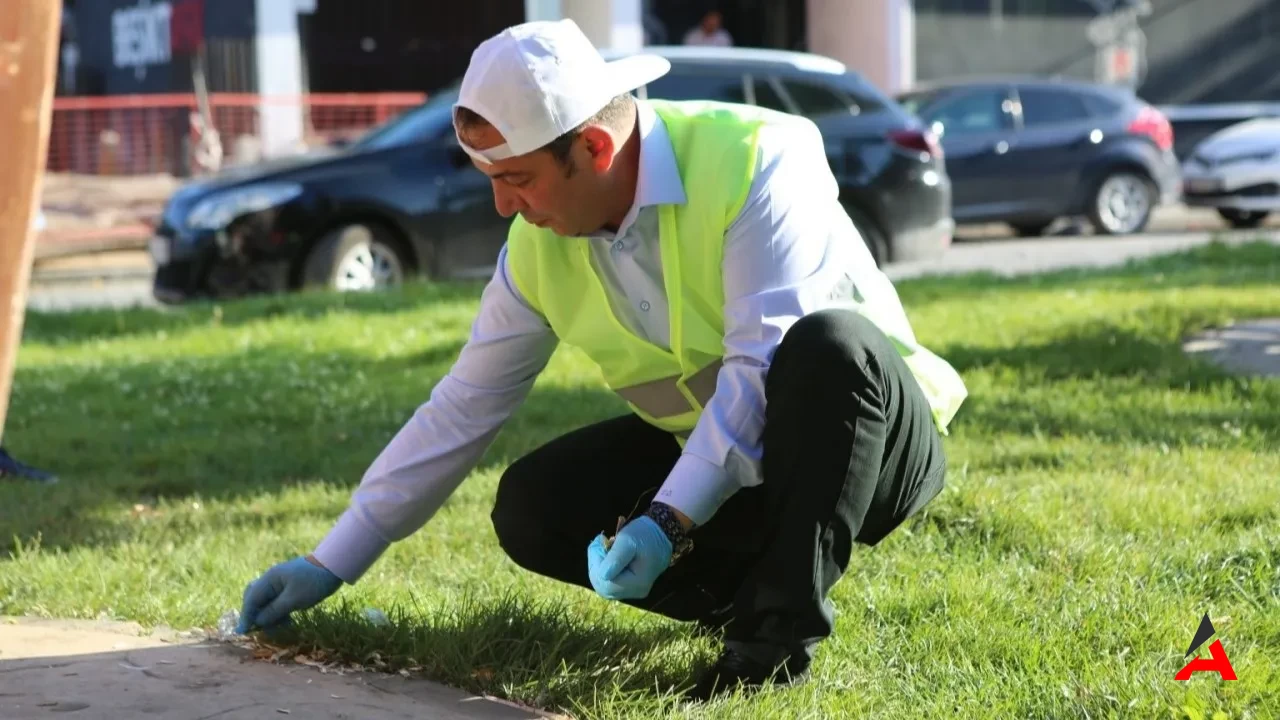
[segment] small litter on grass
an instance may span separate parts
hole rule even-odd
[[[240,636],[236,631],[236,628],[239,623],[239,615],[238,611],[234,609],[230,609],[223,614],[218,620],[216,626],[216,638],[225,641]]]
[[[372,624],[379,627],[389,626],[390,622],[386,615],[380,610],[370,607],[366,607],[362,612],[362,616]]]
[[[626,517],[622,516],[619,516],[617,524],[617,528],[614,535],[605,538],[604,545],[606,551],[610,550],[617,536],[626,524]]]

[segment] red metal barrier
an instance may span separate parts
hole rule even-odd
[[[165,94],[94,97],[56,97],[54,102],[47,171],[108,175],[125,175],[163,173],[185,175],[201,172],[195,158],[197,141],[193,115],[198,107],[194,94]],[[259,132],[259,113],[264,106],[302,106],[305,144],[312,145],[359,134],[425,101],[425,93],[319,94],[285,97],[217,93],[209,95],[213,124],[220,137],[225,162],[233,162],[251,154]]]

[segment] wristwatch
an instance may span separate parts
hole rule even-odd
[[[674,511],[670,506],[660,502],[653,502],[645,512],[645,515],[654,521],[669,539],[672,545],[672,553],[670,564],[674,565],[678,560],[688,554],[693,549],[693,541],[686,532]]]

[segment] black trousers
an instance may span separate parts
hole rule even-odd
[[[700,620],[730,608],[725,641],[812,653],[813,647],[833,632],[834,609],[827,594],[847,569],[854,541],[873,546],[935,497],[943,486],[946,462],[927,401],[890,340],[871,323],[852,311],[831,310],[805,317],[792,326],[777,349],[766,379],[766,414],[762,440],[762,484],[735,492],[706,524],[693,530],[694,549],[660,576],[647,597],[627,603],[679,620]],[[644,512],[682,452],[673,436],[629,415],[581,428],[555,439],[512,464],[501,478],[491,518],[500,544],[513,561],[530,571],[588,588],[587,545],[598,533],[613,534],[619,516],[631,518]]]

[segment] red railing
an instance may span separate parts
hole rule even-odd
[[[198,156],[199,130],[196,96],[192,94],[167,94],[94,97],[56,97],[54,101],[47,169],[51,172],[67,172],[103,175],[127,175],[165,173],[184,175],[201,173],[203,164]],[[357,135],[425,101],[424,93],[322,94],[287,97],[211,93],[209,107],[222,149],[223,165],[254,159],[258,145],[260,113],[264,107],[302,107],[304,145],[321,144],[340,137]]]

